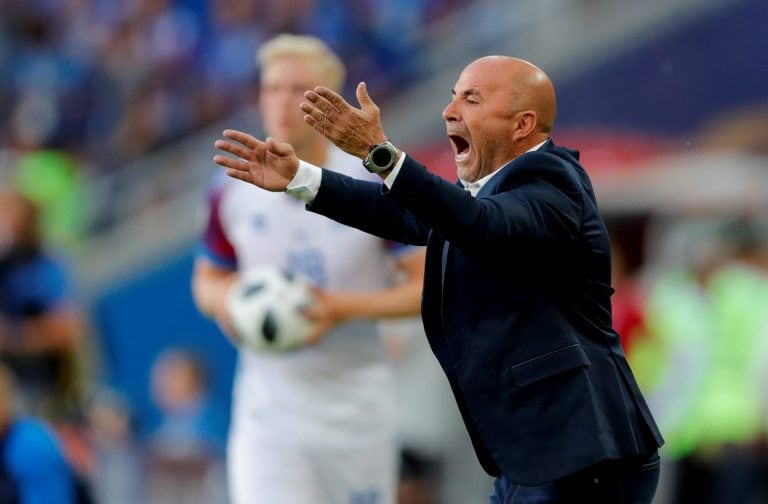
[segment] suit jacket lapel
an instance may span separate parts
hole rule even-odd
[[[498,170],[494,176],[485,184],[476,196],[478,198],[491,195],[496,193],[497,181],[498,179],[496,175],[500,174],[503,171],[514,170],[520,158],[520,156],[508,163]],[[538,151],[550,151],[554,145],[551,137]]]

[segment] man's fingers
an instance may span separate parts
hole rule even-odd
[[[311,104],[303,103],[301,106],[301,110],[305,113],[304,117],[304,121],[320,133],[325,136],[329,133],[329,129],[327,125],[327,116]]]
[[[362,109],[365,110],[378,107],[372,100],[369,95],[367,89],[365,82],[360,82],[356,89],[356,95],[359,103]]]
[[[306,102],[302,102],[300,105],[300,110],[306,114],[307,116],[311,116],[316,110],[314,106],[311,104]]]
[[[350,105],[345,102],[341,105],[335,104],[329,100],[311,91],[307,91],[304,97],[311,103],[301,102],[313,108],[316,112],[333,117],[350,108]]]
[[[244,148],[243,146],[229,142],[225,140],[217,140],[213,145],[220,150],[224,151],[239,157],[247,160],[252,159],[252,154],[254,150]]]
[[[324,99],[334,107],[335,109],[340,110],[351,107],[339,94],[332,90],[328,88],[322,86],[318,86],[313,89],[315,94]]]
[[[243,132],[236,130],[228,129],[223,132],[224,137],[235,141],[240,143],[252,149],[255,149],[264,144],[253,136]]]
[[[305,118],[308,116],[313,118],[316,121],[321,123],[327,120],[326,114],[315,105],[304,102],[303,101],[299,108],[306,114]]]
[[[288,156],[293,153],[293,149],[291,144],[285,142],[281,143],[276,141],[272,137],[268,137],[265,142],[266,144],[267,151],[271,152],[281,157]]]
[[[254,182],[253,181],[250,173],[243,171],[232,169],[227,169],[225,173],[230,177],[250,183]]]
[[[236,159],[221,155],[216,155],[213,159],[214,163],[225,168],[245,172],[249,172],[249,166],[247,162],[240,159]]]

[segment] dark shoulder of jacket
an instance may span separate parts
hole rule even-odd
[[[550,184],[566,194],[579,194],[583,192],[585,172],[578,162],[578,152],[568,149],[554,146],[550,143],[539,150],[525,153],[514,160],[502,170],[506,171],[499,181],[502,186],[515,186],[531,180],[541,180]]]

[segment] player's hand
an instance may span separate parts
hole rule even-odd
[[[310,91],[305,92],[306,102],[301,103],[300,108],[305,113],[304,121],[344,151],[361,159],[365,159],[371,146],[384,142],[387,138],[383,131],[380,118],[380,109],[369,97],[365,83],[361,82],[358,86],[356,93],[360,108],[355,108],[344,100],[340,95],[328,88],[319,86]]]
[[[261,141],[246,133],[235,130],[224,130],[223,135],[227,140],[219,139],[214,144],[217,149],[236,156],[235,158],[217,154],[213,159],[215,163],[225,168],[228,176],[253,184],[266,190],[276,192],[285,191],[288,185],[295,175],[299,166],[299,160],[290,144],[286,143],[279,143],[269,136],[265,141]]]
[[[313,303],[303,310],[303,314],[313,322],[314,328],[312,332],[307,339],[307,345],[313,345],[319,343],[331,329],[346,320],[338,311],[334,295],[327,291],[312,287]]]
[[[225,336],[230,343],[236,347],[242,346],[243,342],[239,336],[233,326],[228,315],[227,317],[217,318],[216,321],[220,330]]]

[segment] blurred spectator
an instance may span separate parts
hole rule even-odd
[[[75,302],[64,266],[44,249],[39,230],[39,213],[36,205],[19,193],[9,190],[0,190],[0,358],[15,374],[27,410],[52,418],[61,419],[77,413],[80,405],[80,388],[82,384],[82,349],[84,326],[82,315]]]
[[[766,254],[765,237],[755,236],[748,222],[738,221],[729,225],[719,239],[723,240],[727,254],[704,281],[709,313],[703,314],[712,330],[708,366],[698,399],[690,412],[692,429],[697,435],[695,452],[681,461],[676,496],[678,502],[720,503],[727,502],[735,504],[768,501],[768,491],[762,471],[766,462],[765,453],[760,450],[766,427],[764,388],[768,361],[768,271],[764,269]]]
[[[152,396],[161,413],[160,424],[151,435],[149,447],[149,501],[167,504],[175,502],[182,504],[220,502],[226,497],[226,486],[223,462],[226,441],[216,435],[224,430],[220,427],[221,418],[209,403],[207,387],[208,381],[202,360],[188,350],[177,348],[165,350],[155,361],[151,376]]]
[[[612,286],[615,292],[611,298],[612,308],[613,326],[620,336],[623,349],[630,359],[633,340],[644,337],[644,316],[645,292],[640,278],[644,261],[645,216],[631,217],[607,219],[607,223],[611,238],[612,272]]]
[[[619,334],[624,351],[627,355],[631,354],[633,340],[638,337],[642,337],[642,332],[644,328],[644,297],[639,283],[628,269],[624,250],[617,245],[612,245],[612,264],[613,268],[612,275],[613,287],[615,291],[612,297],[612,311],[614,327]]]
[[[90,471],[90,483],[95,502],[107,504],[137,504],[145,501],[142,480],[142,466],[141,456],[132,423],[132,414],[125,400],[116,393],[109,390],[103,390],[95,395],[87,411],[88,424],[93,455]]]
[[[650,292],[647,308],[648,339],[637,343],[633,364],[645,371],[637,374],[648,394],[648,399],[667,437],[666,455],[676,461],[673,503],[741,503],[764,502],[767,495],[762,474],[767,463],[762,441],[766,432],[766,399],[763,390],[768,371],[768,271],[766,267],[766,237],[757,237],[743,220],[713,238],[714,246],[700,240],[695,245],[700,255],[689,271],[668,270],[662,273]]]
[[[32,417],[17,416],[14,407],[16,399],[13,374],[4,366],[0,364],[0,502],[6,503],[45,504],[69,504],[78,502],[75,481],[55,434],[40,421]]]
[[[9,44],[10,52],[5,69],[8,74],[8,92],[13,99],[9,104],[7,112],[9,117],[10,135],[13,143],[35,147],[71,141],[77,138],[79,132],[77,124],[83,111],[81,107],[87,70],[85,66],[65,51],[60,39],[60,33],[53,22],[53,6],[42,4],[36,6],[30,2],[17,4],[4,11],[4,18],[8,21],[3,28],[10,36]]]
[[[39,233],[47,243],[57,246],[72,249],[76,247],[86,235],[88,224],[88,198],[86,181],[72,156],[63,151],[51,149],[47,150],[32,150],[18,154],[11,166],[12,183],[19,191],[36,204],[39,210]]]
[[[209,41],[204,48],[203,63],[206,67],[207,92],[208,99],[204,102],[207,109],[199,111],[204,121],[224,116],[227,111],[232,110],[233,103],[255,101],[256,72],[254,57],[260,44],[265,40],[266,28],[259,23],[260,3],[252,0],[215,0],[212,10],[213,16]]]

